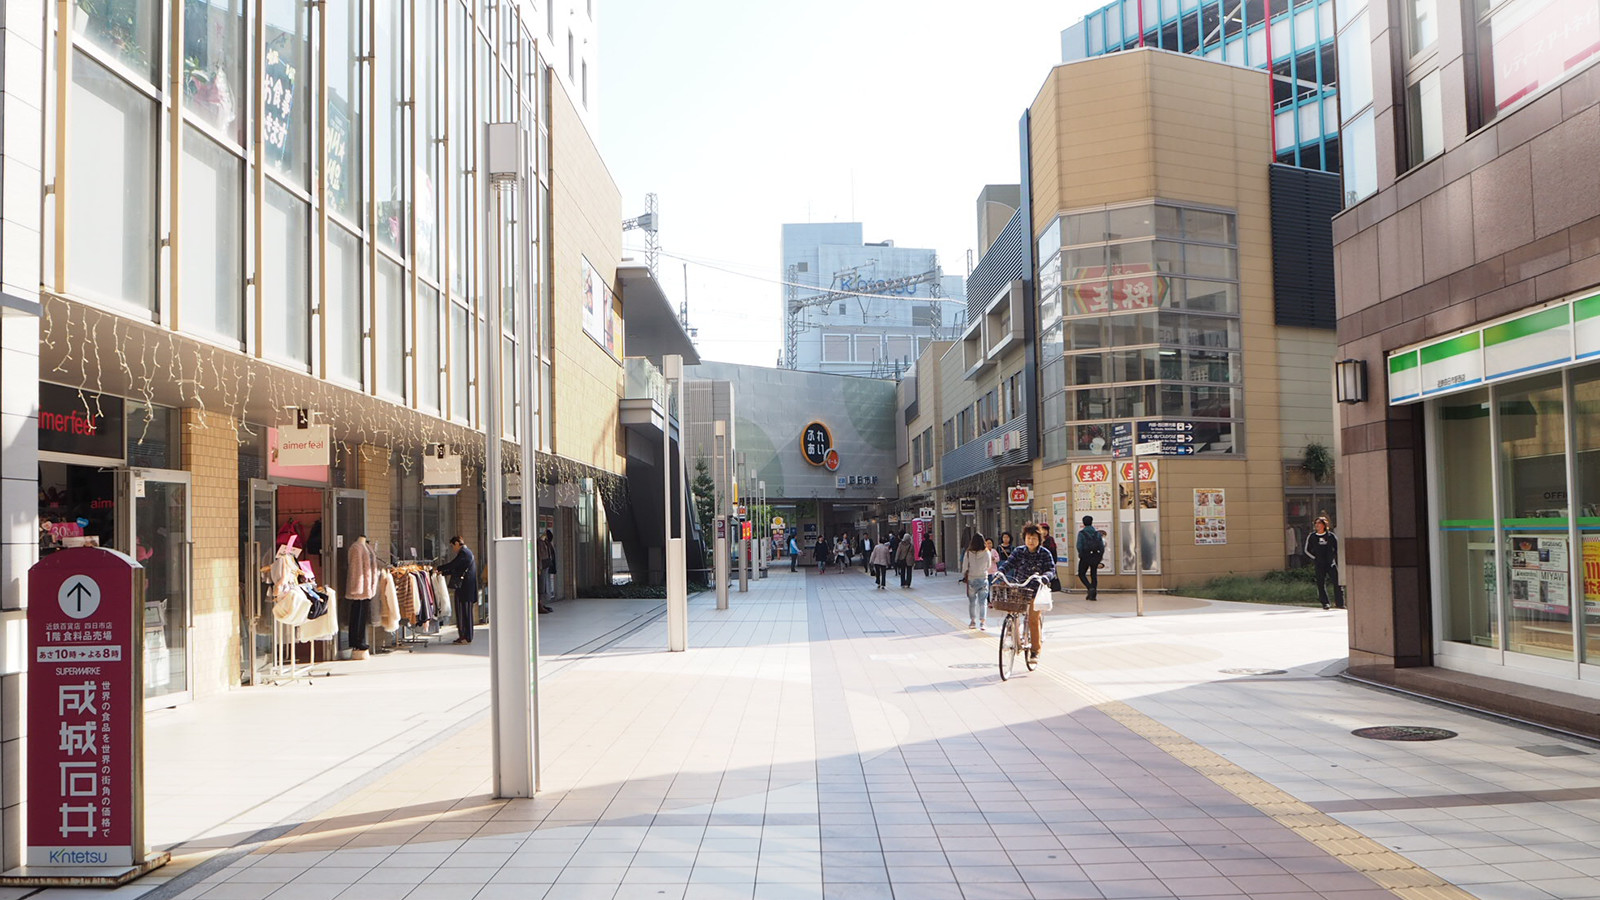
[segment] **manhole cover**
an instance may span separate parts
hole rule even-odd
[[[1280,675],[1287,674],[1286,670],[1261,668],[1228,668],[1219,670],[1220,674],[1253,676],[1272,675]]]
[[[968,669],[975,670],[992,668],[994,664],[987,663],[972,662],[968,663],[953,664],[948,667],[955,669]]]
[[[1449,739],[1458,736],[1455,732],[1437,728],[1417,726],[1377,726],[1352,730],[1353,735],[1369,739],[1389,741],[1429,741]]]

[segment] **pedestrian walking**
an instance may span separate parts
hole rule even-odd
[[[860,557],[862,561],[864,573],[869,573],[871,564],[870,559],[871,553],[874,548],[874,544],[866,533],[860,533],[858,541],[858,549]]]
[[[1012,582],[1021,582],[1034,575],[1052,575],[1055,570],[1055,557],[1041,545],[1041,535],[1037,526],[1029,523],[1023,530],[1024,545],[1015,549],[1009,558],[1002,562],[999,570]],[[1042,653],[1042,613],[1036,606],[1029,611],[1029,628],[1031,639],[1030,655],[1036,658]]]
[[[825,574],[831,553],[830,543],[827,537],[819,533],[813,551],[819,574]]]
[[[891,551],[891,543],[887,540],[880,540],[872,549],[870,557],[870,563],[875,580],[877,589],[882,590],[886,588],[886,574],[892,560]]]
[[[1084,515],[1082,519],[1082,527],[1077,536],[1075,548],[1078,556],[1077,578],[1085,586],[1088,601],[1096,601],[1098,590],[1098,570],[1101,566],[1105,549],[1103,536],[1093,525],[1093,516]]]
[[[1315,577],[1320,603],[1324,610],[1330,609],[1330,600],[1327,585],[1330,578],[1333,585],[1333,602],[1339,609],[1346,609],[1346,602],[1339,580],[1337,565],[1338,539],[1331,530],[1329,520],[1325,517],[1318,517],[1314,523],[1313,530],[1308,536],[1304,548],[1306,555],[1312,558],[1315,568]]]
[[[1041,544],[1051,553],[1052,557],[1059,561],[1060,557],[1056,542],[1051,533],[1051,528],[1047,523],[1041,522],[1038,526],[1042,534]],[[1057,572],[1052,572],[1051,576],[1050,585],[1052,591],[1058,591],[1062,590]]]
[[[797,571],[798,563],[800,552],[795,536],[791,534],[788,539],[788,544],[787,551],[789,555],[791,564],[790,568],[791,572]]]
[[[461,644],[473,643],[473,628],[479,589],[478,572],[474,555],[460,536],[452,536],[448,544],[455,552],[455,556],[436,570],[446,577],[454,603],[454,612],[458,627],[458,638],[452,643]]]
[[[845,533],[841,532],[835,540],[834,550],[841,572],[848,568],[851,562],[851,546],[849,538]]]
[[[918,553],[925,578],[931,575],[936,554],[936,546],[930,532],[924,536],[918,549]]]
[[[553,596],[555,582],[556,566],[553,530],[547,528],[541,536],[537,548],[537,561],[541,576],[539,584],[540,592],[539,613],[546,614],[553,611],[549,603]]]
[[[1013,541],[1013,537],[1010,531],[1002,531],[997,549],[1001,557],[1002,561],[1009,559],[1012,553],[1016,549]]]
[[[902,532],[897,543],[894,553],[894,563],[900,578],[900,587],[905,588],[912,588],[913,562],[913,551],[911,538],[908,532]]]
[[[1001,557],[995,546],[993,539],[986,538],[985,543],[987,552],[990,558],[990,563],[986,573],[991,576],[997,574]]]
[[[960,565],[960,580],[966,587],[969,610],[969,628],[975,628],[986,632],[985,617],[989,591],[989,570],[993,560],[986,540],[982,534],[974,533],[963,554]]]

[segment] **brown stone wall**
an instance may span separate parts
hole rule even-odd
[[[186,407],[182,412],[182,465],[191,477],[192,592],[193,626],[190,636],[193,667],[192,683],[196,697],[238,685],[240,581],[240,487],[238,464],[237,422],[231,418]]]
[[[1468,136],[1464,119],[1447,117],[1446,153],[1398,176],[1396,150],[1379,139],[1380,191],[1334,219],[1340,355],[1367,361],[1370,400],[1341,407],[1342,481],[1347,487],[1341,532],[1351,599],[1351,658],[1406,666],[1430,664],[1432,648],[1423,415],[1422,405],[1388,407],[1385,360],[1391,351],[1565,297],[1600,284],[1600,67],[1593,67]],[[1464,101],[1463,72],[1446,70],[1446,108]]]
[[[395,550],[390,545],[392,513],[391,499],[393,479],[390,453],[385,447],[369,444],[362,444],[357,447],[358,459],[357,471],[358,487],[366,493],[367,536],[377,549],[380,561],[387,561],[388,555]]]

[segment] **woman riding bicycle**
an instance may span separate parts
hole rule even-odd
[[[1021,582],[1034,575],[1043,575],[1047,579],[1055,574],[1055,557],[1042,544],[1042,535],[1037,525],[1029,524],[1023,528],[1023,546],[1015,548],[1009,557],[1000,564],[1000,573],[1011,582]],[[1042,612],[1035,607],[1029,612],[1028,626],[1031,636],[1030,656],[1037,658],[1042,651]]]

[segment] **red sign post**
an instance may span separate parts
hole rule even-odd
[[[141,566],[123,553],[99,548],[71,548],[48,555],[29,570],[28,777],[27,866],[105,876],[108,870],[141,867],[147,863],[143,836],[142,757],[143,688],[142,641],[143,580]]]

